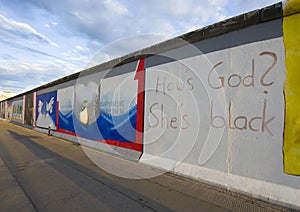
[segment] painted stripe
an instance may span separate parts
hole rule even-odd
[[[145,59],[140,59],[137,66],[136,73],[134,80],[138,80],[137,107],[136,126],[136,143],[138,144],[142,144],[143,142],[143,137],[144,117],[144,108],[145,88],[145,72],[144,63]]]
[[[25,112],[27,107],[26,106],[26,95],[23,95],[23,106],[22,117],[23,121],[22,119],[23,123],[24,124],[26,125],[27,124],[25,118]]]
[[[56,126],[56,130],[58,128],[59,116],[59,101],[56,101],[56,118],[55,116],[56,120],[55,119],[56,123],[55,121]]]
[[[97,142],[106,144],[114,146],[120,147],[137,151],[141,152],[142,150],[142,145],[141,143],[125,142],[121,142],[114,140],[97,140],[99,141],[88,140],[92,142]],[[55,131],[57,132],[73,136],[78,138],[80,139],[82,138],[75,133],[59,128]]]
[[[300,13],[284,17],[283,23],[284,41],[286,53],[285,57],[287,74],[286,72],[286,79],[284,87],[285,98],[286,102],[285,117],[284,142],[284,170],[286,174],[300,175],[300,102],[299,104],[300,96],[300,91],[299,87],[300,77],[300,73],[299,69],[300,65]],[[285,13],[289,13],[293,9],[292,4],[293,5],[299,7],[300,1],[298,0],[296,1],[290,1],[288,3],[287,9]],[[294,3],[298,1],[298,5]],[[292,5],[288,5],[291,3]]]
[[[97,142],[104,143],[105,143],[109,145],[120,147],[128,149],[135,150],[141,152],[142,150],[142,144],[135,143],[131,142],[121,142],[114,140],[100,140]]]
[[[73,132],[59,128],[58,127],[56,131],[62,133],[74,136],[77,136],[77,134]]]

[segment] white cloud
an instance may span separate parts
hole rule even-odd
[[[220,10],[216,11],[216,7],[222,8],[228,0],[204,0],[200,2],[197,0],[179,0],[175,1],[171,0],[159,1],[161,0],[137,1],[133,2],[129,1],[107,0],[101,1],[96,0],[84,1],[61,0],[43,1],[32,0],[24,4],[32,4],[37,7],[45,9],[51,14],[55,11],[55,15],[59,21],[73,33],[78,36],[85,35],[92,39],[106,43],[124,37],[134,35],[138,32],[143,33],[157,33],[170,35],[172,36],[181,34],[196,28],[215,21],[219,21],[221,17],[224,17],[224,11]]]
[[[227,0],[204,0],[200,2],[196,0],[179,0],[175,1],[171,0],[166,0],[162,1],[158,0],[151,0],[147,1],[136,1],[134,7],[130,9],[130,19],[128,19],[127,32],[133,34],[137,31],[143,33],[157,33],[166,34],[173,37],[193,30],[212,23],[219,21],[227,16],[226,11],[223,9],[227,2]]]
[[[258,8],[277,2],[276,0],[263,0],[259,1],[247,0],[201,0],[163,0],[134,1],[120,0],[88,0],[79,0],[75,1],[71,0],[56,0],[46,1],[34,0],[28,1],[12,0],[11,6],[19,4],[25,5],[45,10],[51,15],[55,16],[62,26],[68,28],[69,32],[78,36],[86,35],[88,39],[98,40],[105,43],[124,37],[133,35],[138,32],[143,33],[159,33],[174,36],[182,34],[200,27],[217,22],[231,16],[246,12],[253,9]],[[47,24],[55,27],[55,23]]]
[[[52,22],[50,23],[44,24],[45,27],[50,28],[55,27],[59,24],[56,22]]]
[[[123,5],[119,2],[115,0],[105,0],[104,3],[105,7],[106,5],[107,10],[111,12],[115,15],[121,15],[119,16],[127,15],[128,13],[128,9]]]
[[[10,34],[12,34],[18,37],[21,37],[31,39],[35,39],[41,42],[46,43],[47,43],[53,46],[58,47],[58,44],[57,44],[53,42],[45,36],[39,33],[33,28],[29,25],[24,23],[18,22],[14,20],[8,18],[1,14],[0,15],[0,27],[1,31],[4,31]]]
[[[70,63],[58,60],[49,61],[45,60],[42,60],[35,62],[24,60],[11,60],[10,62],[6,62],[0,61],[0,78],[0,83],[3,88],[8,88],[6,89],[17,93],[23,91],[23,92],[30,89],[34,88],[62,77],[73,73],[79,71],[79,67],[76,66]]]
[[[267,6],[281,2],[278,0],[262,0],[258,1],[248,0],[234,0],[230,1],[226,6],[226,7],[230,16],[234,16],[251,11],[256,9],[260,9]]]
[[[88,62],[91,56],[92,52],[91,50],[85,47],[84,47],[77,45],[71,50],[66,53],[64,53],[64,55],[69,62],[72,63],[77,64],[78,67],[82,68],[86,67],[85,66]]]
[[[78,45],[76,47],[75,45],[74,51],[77,52],[81,53],[89,51],[89,49]]]
[[[86,68],[94,66],[124,55],[140,50],[158,43],[164,41],[171,38],[167,36],[159,34],[138,34],[140,35],[132,36],[120,39],[109,44],[102,48],[93,55],[89,60],[86,66]],[[149,52],[147,53],[151,53],[153,52]]]

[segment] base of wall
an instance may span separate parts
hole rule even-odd
[[[10,121],[6,119],[0,118],[0,121],[10,122]]]
[[[67,134],[54,131],[51,131],[51,135],[71,142],[77,144],[78,144],[94,149],[106,152],[126,159],[135,161],[139,160],[140,157],[142,153],[134,150],[126,149],[121,147],[113,146],[103,143],[97,142]],[[39,128],[35,127],[34,130],[45,134],[49,134],[47,129]]]
[[[190,178],[196,180],[200,181],[204,181],[207,183],[216,185],[227,188],[229,190],[240,193],[265,201],[291,208],[299,210],[300,208],[300,190],[285,186],[268,182],[245,177],[215,170],[187,163],[176,163],[176,161],[147,154],[144,153],[140,160],[140,163],[151,166],[171,172],[175,174]]]

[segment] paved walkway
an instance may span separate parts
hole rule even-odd
[[[127,211],[252,211],[283,211],[287,209],[228,192],[222,189],[169,174],[162,175],[148,179],[132,180],[118,177],[110,174],[97,167],[86,155],[80,146],[71,143],[57,138],[48,136],[7,122],[0,121],[0,211]],[[133,167],[138,167],[134,162],[130,162],[102,153],[98,153],[102,161],[114,161],[117,167],[129,162]],[[144,168],[150,172],[151,169]]]

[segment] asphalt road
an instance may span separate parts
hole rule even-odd
[[[0,211],[101,211],[226,211],[282,211],[287,209],[233,193],[210,185],[190,180],[170,174],[165,174],[148,179],[135,180],[117,177],[106,172],[95,165],[86,155],[81,147],[72,143],[6,122],[0,120]],[[133,168],[137,165],[133,162],[128,162],[98,151],[104,161],[115,160],[114,164],[130,163]]]

